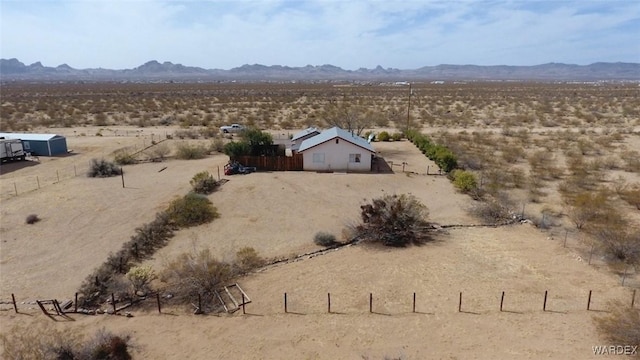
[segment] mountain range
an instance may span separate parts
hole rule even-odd
[[[447,80],[467,81],[494,80],[498,81],[519,80],[550,81],[607,81],[640,80],[640,63],[608,63],[602,62],[584,65],[553,63],[531,66],[511,66],[505,65],[489,66],[467,65],[447,65],[427,66],[416,69],[403,70],[378,66],[372,69],[345,70],[337,66],[329,65],[294,67],[277,65],[269,66],[257,64],[240,66],[229,70],[215,69],[208,69],[152,60],[135,68],[118,70],[98,68],[76,69],[64,64],[54,67],[43,66],[40,61],[26,66],[16,58],[0,60],[0,81],[34,81],[38,82],[59,81],[422,81]]]

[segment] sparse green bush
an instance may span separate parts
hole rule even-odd
[[[194,193],[190,193],[173,201],[169,206],[168,213],[173,222],[179,227],[188,227],[203,224],[211,221],[218,217],[217,209],[214,207],[209,199],[202,195]]]
[[[326,232],[320,231],[321,232],[317,232],[314,236],[314,243],[317,245],[327,247],[333,246],[337,244],[336,239],[336,237],[332,234]]]
[[[26,217],[26,223],[29,224],[34,224],[40,221],[41,219],[35,214],[31,214]]]
[[[150,284],[153,280],[157,278],[154,269],[149,265],[142,265],[133,267],[127,272],[126,277],[130,281],[133,288],[134,292],[142,291],[143,292],[147,292]]]
[[[385,131],[382,131],[377,135],[377,139],[378,141],[387,142],[391,139],[391,137],[389,133]]]
[[[114,163],[108,161],[104,159],[92,159],[87,176],[90,177],[111,177],[123,174],[121,168]]]
[[[355,236],[361,240],[374,243],[380,243],[386,246],[402,247],[412,244],[421,244],[429,240],[427,217],[428,209],[412,195],[403,194],[401,195],[388,195],[375,199],[370,203],[361,206],[361,215],[362,223],[355,226]]]
[[[402,140],[402,133],[398,132],[396,132],[391,135],[391,139],[394,141],[398,141]]]
[[[197,173],[191,180],[190,183],[194,192],[200,194],[209,194],[216,190],[219,185],[219,182],[215,180],[211,174],[206,171]]]
[[[202,145],[197,145],[193,144],[193,145],[186,143],[178,144],[176,151],[176,158],[184,160],[189,160],[200,159],[205,158],[208,152],[206,148]]]
[[[452,172],[453,183],[455,187],[459,190],[464,193],[469,193],[476,190],[478,185],[474,174],[470,172],[458,169]]]
[[[223,152],[227,155],[232,158],[239,156],[247,155],[250,153],[250,149],[249,145],[245,142],[238,142],[232,141],[226,144],[225,144],[223,148]]]

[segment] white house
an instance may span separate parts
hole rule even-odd
[[[292,152],[297,152],[302,142],[307,139],[316,135],[320,134],[320,132],[317,128],[313,127],[310,127],[306,129],[295,134],[294,135],[291,139],[291,143],[290,148]]]
[[[340,171],[367,172],[371,171],[371,164],[375,151],[369,142],[363,138],[337,127],[325,130],[319,134],[304,140],[297,151],[303,155],[304,170],[315,171]]]

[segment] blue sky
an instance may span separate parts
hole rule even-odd
[[[282,65],[297,66],[331,64],[347,69],[370,68],[377,66],[410,69],[441,64],[512,65],[533,65],[551,62],[558,62],[584,65],[596,62],[640,62],[640,0],[555,0],[378,1],[334,0],[300,1],[245,1],[79,0],[0,0],[0,58],[17,58],[27,64],[40,61],[46,66],[56,66],[65,63],[75,68],[133,68],[150,60],[167,61],[206,68],[228,69],[246,64]]]

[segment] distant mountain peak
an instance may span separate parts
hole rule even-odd
[[[379,64],[374,69],[360,68],[354,71],[346,70],[331,64],[315,65],[306,65],[302,67],[293,67],[282,65],[247,64],[227,70],[212,69],[208,70],[198,67],[192,67],[165,61],[152,60],[132,69],[117,70],[107,69],[75,69],[66,64],[48,68],[38,61],[27,66],[14,57],[10,59],[0,59],[0,80],[61,81],[71,81],[84,80],[93,81],[154,80],[214,81],[225,80],[260,81],[317,80],[364,81],[409,81],[452,80],[540,80],[544,81],[573,80],[593,81],[598,80],[627,80],[640,81],[640,64],[619,62],[613,63],[600,62],[589,65],[580,65],[557,63],[550,63],[531,66],[514,66],[504,65],[488,66],[443,64],[435,66],[427,66],[411,70],[402,70],[394,68],[384,68]]]

